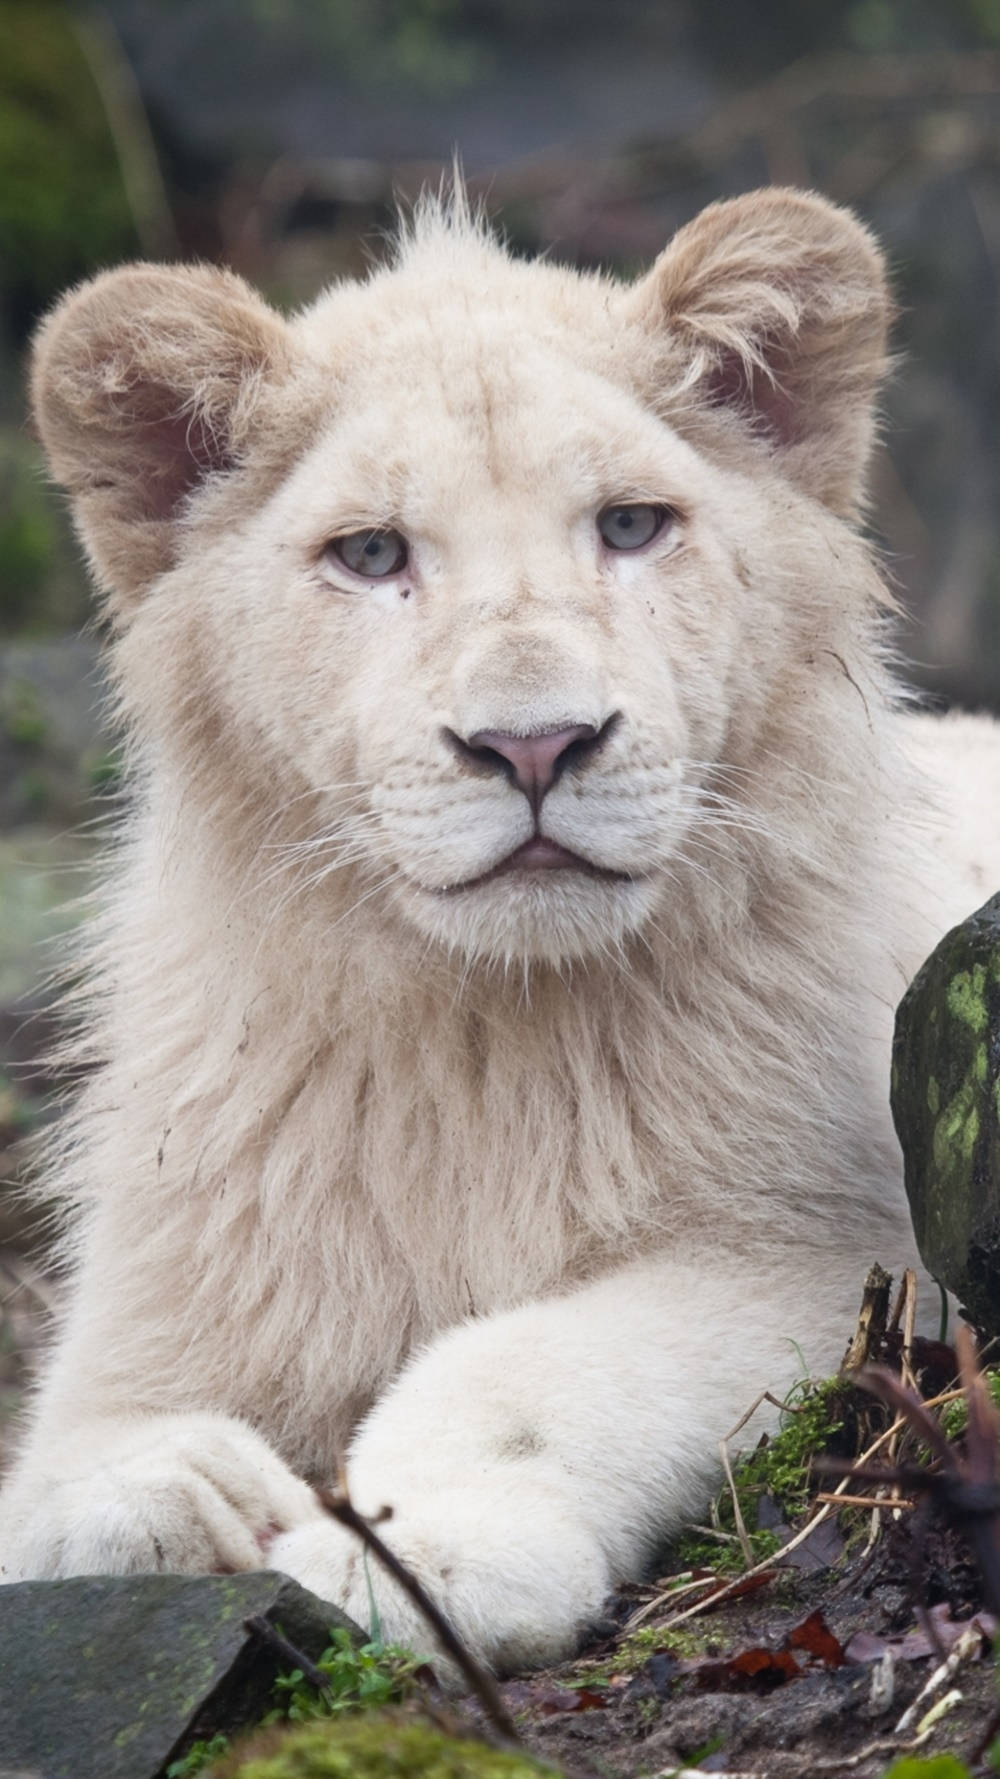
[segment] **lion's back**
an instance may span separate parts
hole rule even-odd
[[[944,715],[913,711],[899,718],[899,733],[904,751],[930,789],[930,799],[922,823],[927,854],[935,870],[941,906],[937,924],[940,931],[963,918],[1000,890],[1000,725],[992,717],[955,711]]]

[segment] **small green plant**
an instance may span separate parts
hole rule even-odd
[[[166,1779],[192,1779],[228,1752],[230,1745],[229,1738],[220,1733],[207,1740],[199,1740],[194,1743],[183,1758],[170,1764],[166,1770]]]
[[[280,1703],[263,1721],[267,1724],[287,1720],[297,1722],[325,1718],[347,1711],[382,1707],[401,1701],[411,1689],[412,1678],[425,1659],[397,1646],[384,1646],[379,1638],[357,1646],[346,1629],[339,1627],[331,1630],[331,1643],[316,1664],[325,1681],[322,1692],[309,1682],[299,1668],[277,1678],[273,1686]]]
[[[945,1405],[940,1416],[942,1430],[950,1440],[964,1433],[968,1422],[968,1405],[965,1396]],[[1000,1369],[987,1369],[984,1374],[991,1401],[994,1407],[1000,1410]]]
[[[259,1720],[257,1727],[322,1720],[348,1713],[380,1708],[401,1702],[411,1692],[413,1678],[425,1658],[399,1647],[382,1645],[380,1633],[361,1646],[355,1644],[345,1627],[331,1628],[331,1641],[315,1665],[325,1678],[322,1690],[310,1682],[300,1668],[277,1675],[272,1689],[278,1703]],[[209,1740],[197,1740],[182,1758],[168,1766],[166,1779],[193,1779],[229,1751],[229,1738],[218,1734]]]

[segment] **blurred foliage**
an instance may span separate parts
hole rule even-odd
[[[7,326],[18,333],[58,290],[98,266],[135,251],[136,239],[114,143],[103,104],[84,54],[71,9],[52,0],[4,0],[0,12],[0,300]]]
[[[91,851],[79,837],[53,836],[41,826],[22,825],[14,836],[0,833],[0,902],[4,916],[0,931],[0,1010],[11,1007],[36,984],[40,973],[53,962],[47,943],[81,918],[81,900],[92,874]],[[5,1125],[26,1115],[23,1106],[18,1113],[7,1103],[0,1110]],[[0,1084],[7,1093],[12,1081],[5,1076]]]
[[[699,41],[719,64],[750,77],[764,74],[804,56],[836,50],[855,50],[865,53],[958,50],[1000,45],[1000,0],[823,0],[818,4],[803,5],[800,0],[768,0],[761,6],[734,7],[730,0],[702,0],[696,11]]]
[[[484,75],[506,54],[523,54],[550,43],[571,49],[608,38],[609,12],[606,0],[338,0],[229,0],[215,14],[233,25],[249,16],[263,37],[277,47],[299,38],[362,88],[411,81],[426,93],[441,92]],[[803,56],[843,49],[868,53],[1000,46],[1000,0],[813,0],[756,0],[752,5],[719,0],[617,0],[612,26],[619,36],[627,34],[640,50],[669,50],[690,37],[713,65],[737,77],[756,78]],[[161,8],[198,10],[204,0],[154,0]]]
[[[16,427],[0,427],[0,631],[29,635],[78,627],[87,612],[87,598],[83,575],[63,504],[47,487],[40,449]]]
[[[521,51],[547,40],[569,44],[608,34],[607,0],[382,0],[241,0],[232,0],[232,10],[251,14],[262,27],[277,32],[301,30],[317,48],[347,60],[351,72],[361,78],[417,73],[433,82],[438,78],[429,60],[437,56],[444,67],[477,68],[492,54],[511,46]],[[1000,44],[1000,0],[822,0],[806,6],[799,0],[758,0],[754,5],[734,5],[732,0],[701,0],[691,6],[659,0],[617,0],[614,25],[642,42],[669,47],[690,25],[711,49],[713,61],[727,60],[753,74],[801,56],[836,48],[909,51]],[[201,0],[157,0],[162,7],[198,6]]]
[[[486,48],[463,15],[466,10],[459,0],[244,0],[242,7],[234,0],[233,11],[249,11],[258,21],[266,36],[282,39],[291,27],[301,32],[314,49],[361,86],[413,84],[430,96],[466,84],[482,72],[486,64]]]

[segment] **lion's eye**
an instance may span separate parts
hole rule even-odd
[[[408,557],[407,543],[401,534],[393,529],[380,530],[363,530],[334,538],[327,548],[355,574],[369,578],[384,578],[400,572],[406,565]]]
[[[610,506],[600,513],[597,522],[599,533],[605,544],[612,550],[625,551],[638,549],[648,543],[662,530],[670,515],[668,508],[649,504],[623,504]]]

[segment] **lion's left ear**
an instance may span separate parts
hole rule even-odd
[[[872,238],[853,216],[816,196],[785,189],[767,189],[711,206],[681,230],[626,300],[630,318],[648,328],[667,329],[685,352],[685,384],[714,405],[732,408],[773,444],[787,476],[843,516],[857,512],[874,432],[874,397],[887,365],[887,335],[891,312],[883,256]]]
[[[40,327],[33,346],[32,395],[35,421],[55,477],[72,495],[75,521],[113,614],[124,619],[152,582],[176,562],[186,501],[209,479],[238,465],[260,420],[266,394],[288,378],[291,356],[286,322],[234,274],[212,267],[138,264],[103,273],[67,295]]]

